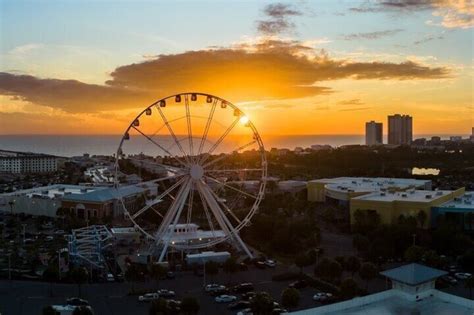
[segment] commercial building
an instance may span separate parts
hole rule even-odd
[[[438,206],[432,207],[432,212],[431,225],[435,228],[441,215],[445,220],[450,222],[462,229],[472,231],[474,230],[474,192],[467,192],[463,195],[460,195],[449,201]]]
[[[383,144],[383,125],[384,124],[373,121],[371,121],[366,123],[365,128],[365,135],[366,145],[370,146],[375,145],[379,145]]]
[[[83,219],[88,219],[92,217],[101,218],[112,215],[116,216],[121,214],[123,209],[122,205],[118,202],[118,198],[122,198],[130,211],[139,206],[138,197],[149,192],[154,189],[144,185],[138,185],[124,186],[117,189],[110,187],[104,187],[73,185],[58,184],[47,186],[17,191],[10,193],[0,194],[0,212],[10,212],[16,214],[23,213],[38,216],[40,215],[52,217],[56,217],[58,208],[68,209],[77,216]]]
[[[57,171],[57,158],[51,155],[23,152],[8,151],[4,150],[0,150],[0,172],[9,173],[19,174],[38,173],[49,173]]]
[[[394,115],[388,116],[388,144],[395,145],[411,144],[413,137],[413,120],[411,116],[405,115],[396,114]]]
[[[309,201],[323,202],[327,200],[334,200],[341,204],[347,204],[351,198],[379,191],[402,191],[415,188],[428,190],[431,189],[431,181],[406,178],[391,178],[377,177],[373,178],[363,177],[339,177],[335,178],[327,178],[308,181],[307,185]]]
[[[392,224],[397,223],[401,215],[406,216],[417,216],[420,211],[425,213],[426,221],[424,228],[428,228],[432,219],[431,216],[431,209],[461,196],[465,193],[465,188],[461,188],[453,191],[440,190],[436,191],[424,190],[416,190],[412,189],[404,191],[394,191],[389,190],[376,192],[352,198],[350,201],[350,220],[352,225],[355,219],[354,215],[358,210],[375,212],[379,215],[381,224]]]
[[[457,315],[472,315],[474,312],[474,301],[443,292],[435,289],[435,283],[436,279],[446,274],[446,272],[418,264],[410,264],[393,269],[381,272],[380,274],[386,277],[392,284],[392,288],[388,290],[373,294],[354,298],[350,300],[319,307],[304,310],[290,313],[300,315],[362,315],[373,314],[396,315],[402,314]]]

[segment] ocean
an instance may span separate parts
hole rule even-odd
[[[6,150],[32,152],[49,154],[67,157],[82,155],[86,153],[93,155],[111,155],[116,152],[121,139],[121,135],[15,135],[0,135],[0,149]],[[345,145],[358,144],[363,144],[365,140],[365,135],[290,135],[268,136],[262,135],[262,139],[267,150],[274,148],[284,148],[293,149],[296,147],[309,147],[315,144],[328,144],[334,147]],[[139,142],[136,147],[129,149],[135,153],[143,152],[148,154],[147,149],[143,150],[142,146]],[[423,137],[431,137],[431,135],[418,135],[414,138]],[[221,149],[221,152],[225,152],[226,148],[224,144]]]

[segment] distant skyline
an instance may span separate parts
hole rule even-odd
[[[331,1],[166,1],[46,1],[0,0],[0,134],[121,134],[139,110],[156,100],[176,92],[197,91],[218,95],[238,105],[253,121],[262,135],[364,134],[365,122],[373,120],[386,123],[388,115],[399,113],[414,116],[414,134],[470,134],[474,121],[474,1],[437,0]]]

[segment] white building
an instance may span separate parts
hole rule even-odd
[[[0,172],[20,174],[31,173],[49,173],[57,171],[57,158],[54,156],[43,154],[30,153],[9,151],[4,150],[0,150]]]
[[[169,225],[168,232],[163,237],[163,242],[166,242],[169,238],[171,244],[176,247],[179,247],[179,245],[197,244],[201,242],[208,242],[214,239],[218,239],[226,236],[222,230],[203,230],[199,229],[199,226],[193,223],[188,224],[176,224],[173,233],[169,233],[173,230],[173,225]],[[170,234],[172,234],[170,239]]]
[[[336,178],[327,178],[308,181],[307,185],[308,191],[308,200],[321,202],[326,201],[327,198],[335,200],[339,202],[347,203],[351,198],[367,194],[384,190],[392,190],[401,191],[413,188],[417,189],[430,190],[431,188],[431,180],[422,180],[407,178],[392,178],[376,177],[372,178],[364,177],[338,177]]]
[[[417,264],[411,264],[379,273],[388,278],[392,283],[392,289],[385,291],[341,302],[291,313],[299,315],[363,315],[374,314],[381,315],[410,315],[414,314],[425,315],[470,315],[474,314],[474,301],[446,293],[435,289],[435,282],[437,278],[446,274],[446,272],[432,268]]]
[[[191,265],[195,264],[200,265],[202,265],[210,261],[218,263],[223,263],[228,259],[231,257],[230,253],[226,251],[222,252],[206,251],[196,254],[187,254],[186,256],[186,260],[187,264]]]

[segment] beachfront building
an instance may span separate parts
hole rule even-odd
[[[31,173],[51,173],[57,171],[57,158],[51,155],[34,153],[0,150],[0,173],[28,174]]]
[[[384,271],[380,274],[386,277],[392,284],[392,288],[388,290],[377,293],[355,298],[345,301],[324,306],[299,311],[291,313],[298,315],[360,315],[373,314],[396,315],[400,314],[441,315],[449,314],[452,315],[472,315],[474,312],[474,301],[443,292],[435,289],[435,283],[436,279],[446,274],[446,272],[418,264],[410,264],[393,269]]]
[[[369,121],[371,122],[366,122],[365,129],[365,137],[366,145],[370,146],[383,144],[383,125],[384,124],[373,121]]]
[[[411,144],[413,137],[413,118],[408,115],[404,115],[396,114],[388,116],[388,144],[393,145],[406,145]]]
[[[379,191],[402,191],[410,189],[418,189],[431,190],[431,181],[406,178],[392,178],[376,177],[372,178],[364,177],[338,177],[336,178],[327,178],[308,181],[307,185],[308,193],[308,201],[322,202],[329,201],[334,201],[342,205],[348,205],[351,198]]]
[[[430,190],[417,190],[413,189],[402,191],[392,191],[388,190],[375,192],[352,198],[350,201],[350,218],[351,224],[354,224],[356,211],[374,212],[379,215],[381,224],[393,224],[398,222],[400,216],[411,217],[416,217],[419,212],[424,212],[426,220],[423,228],[429,228],[432,221],[432,217],[431,212],[432,208],[442,205],[459,197],[465,193],[464,187],[453,191],[443,190],[432,191]]]
[[[438,221],[442,215],[445,220],[452,223],[461,229],[469,231],[474,231],[474,192],[467,192],[464,194],[458,196],[453,199],[446,202],[438,206],[433,207],[432,210],[431,225],[436,228]]]

